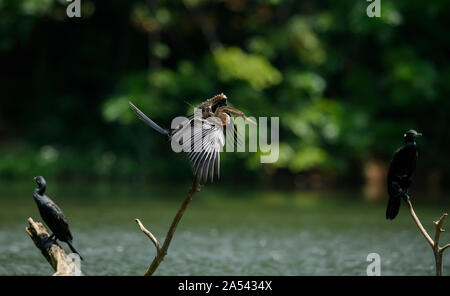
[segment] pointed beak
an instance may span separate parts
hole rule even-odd
[[[422,133],[417,133],[416,137],[417,136],[422,136]]]
[[[244,115],[243,114],[243,119],[255,125],[257,125],[257,123],[251,119],[247,117]]]

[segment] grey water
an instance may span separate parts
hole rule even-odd
[[[352,275],[365,276],[368,265],[367,255],[374,252],[381,256],[381,275],[434,275],[434,256],[403,204],[399,215],[393,222],[384,219],[385,201],[368,202],[357,192],[316,192],[261,190],[246,188],[225,189],[219,185],[212,185],[204,188],[194,197],[178,227],[165,259],[154,275]],[[150,231],[162,242],[172,220],[187,191],[188,185],[175,187],[166,185],[118,184],[82,185],[64,184],[53,187],[50,181],[47,193],[62,209],[68,218],[74,238],[74,244],[86,260],[80,265],[85,275],[143,275],[155,255],[155,248],[137,226],[134,218],[139,218]],[[28,217],[42,222],[31,195],[35,184],[2,184],[0,188],[0,275],[50,275],[54,272],[25,232]],[[434,238],[433,220],[438,219],[444,211],[450,211],[449,198],[443,198],[436,202],[429,203],[422,201],[415,203],[415,210],[425,227]],[[450,254],[444,254],[444,274],[450,274]],[[450,243],[450,235],[445,232],[441,235],[441,244]],[[67,253],[68,247],[62,243]]]

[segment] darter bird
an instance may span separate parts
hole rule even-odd
[[[168,130],[162,128],[154,122],[135,106],[133,103],[129,102],[130,106],[141,120],[154,129],[166,137],[168,141],[176,141],[188,155],[190,161],[194,168],[194,174],[205,183],[209,180],[213,183],[214,173],[220,178],[220,150],[225,144],[225,138],[230,145],[229,140],[233,139],[239,143],[237,130],[231,115],[239,116],[251,123],[256,124],[255,122],[245,116],[243,112],[227,105],[227,97],[222,93],[205,101],[197,107],[200,112],[200,116],[194,113],[175,128]],[[231,131],[227,135],[227,130]]]
[[[418,153],[416,145],[415,137],[423,135],[414,130],[409,130],[404,135],[405,145],[398,149],[394,154],[392,161],[391,161],[387,177],[387,186],[389,198],[386,214],[386,219],[394,219],[397,215],[399,211],[401,200],[402,197],[405,201],[409,200],[408,190],[412,182],[412,178],[416,168],[416,162],[418,158]]]
[[[66,242],[73,253],[78,254],[83,261],[83,259],[79,252],[75,248],[72,244],[73,237],[69,229],[69,225],[67,219],[61,210],[49,197],[45,195],[46,187],[46,181],[42,176],[38,176],[33,179],[37,182],[38,188],[34,190],[33,195],[35,201],[39,210],[41,216],[44,221],[53,233],[50,237],[51,240],[55,237],[61,241]]]

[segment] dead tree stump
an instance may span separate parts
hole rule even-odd
[[[71,256],[66,255],[65,251],[62,248],[55,240],[51,239],[44,225],[39,222],[35,222],[32,218],[28,218],[29,225],[26,229],[26,231],[29,235],[37,247],[55,271],[54,276],[78,276],[83,275],[80,269],[80,264],[75,264],[80,262],[79,257],[73,261]]]

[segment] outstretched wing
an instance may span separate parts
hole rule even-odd
[[[205,184],[209,178],[212,183],[214,178],[214,173],[216,173],[218,178],[220,177],[220,152],[225,143],[225,138],[223,132],[223,128],[220,122],[215,121],[213,117],[206,119],[193,119],[191,127],[193,129],[182,129],[183,139],[188,139],[182,143],[184,151],[188,152],[188,157],[194,168],[195,173]]]
[[[226,145],[235,146],[237,147],[235,148],[241,147],[243,144],[242,140],[244,140],[242,136],[239,132],[236,125],[235,124],[233,119],[230,115],[230,121],[226,126],[225,130],[224,131],[226,141]]]

